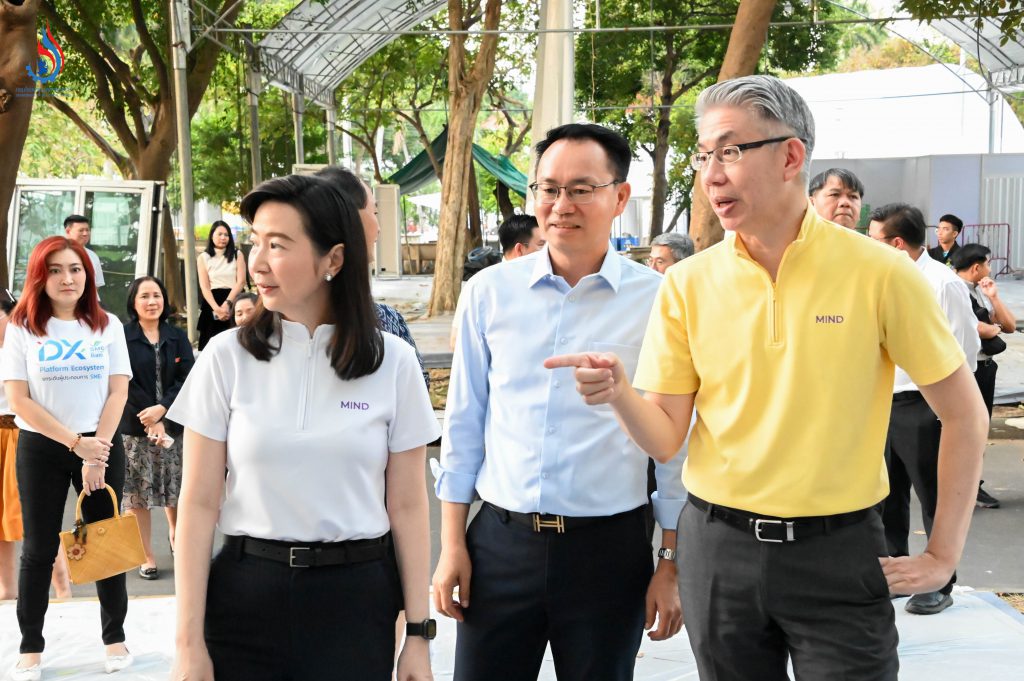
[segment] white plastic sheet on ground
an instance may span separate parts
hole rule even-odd
[[[954,605],[940,615],[926,617],[909,615],[902,610],[906,598],[894,601],[900,633],[901,681],[961,681],[975,676],[982,669],[986,679],[1020,679],[1024,668],[1024,617],[990,593],[957,591]],[[119,681],[167,681],[172,660],[175,605],[173,597],[131,599],[126,629],[128,644],[137,659],[135,666],[113,678],[103,673],[103,652],[99,637],[99,606],[95,599],[51,603],[44,628],[48,648],[43,657],[43,681],[78,681],[86,679],[115,679]],[[636,667],[636,681],[692,681],[698,679],[685,632],[666,642],[652,642],[644,637]],[[20,638],[13,602],[0,604],[0,679],[6,679],[16,660]],[[456,627],[451,620],[440,618],[438,637],[431,649],[435,680],[451,679]],[[549,650],[539,680],[552,681],[556,678]]]

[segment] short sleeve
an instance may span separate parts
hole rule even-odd
[[[26,357],[27,331],[22,327],[9,324],[4,338],[3,359],[0,371],[4,380],[12,380],[29,381]]]
[[[390,452],[400,452],[431,443],[439,437],[441,432],[413,350],[409,345],[393,343],[386,348],[386,352],[396,352],[398,361],[395,373],[395,406],[392,418],[388,426],[388,447]]]
[[[681,395],[695,393],[699,387],[700,381],[692,362],[686,323],[686,308],[682,290],[683,281],[679,271],[671,271],[661,283],[651,312],[643,342],[633,383],[637,389],[654,393]]]
[[[965,356],[950,328],[950,325],[938,303],[934,292],[909,259],[902,259],[895,262],[886,279],[879,308],[882,343],[892,361],[905,371],[919,387],[933,384],[951,375],[965,360]]]
[[[123,324],[115,317],[109,314],[108,325],[106,331],[108,338],[109,375],[124,375],[131,378],[133,374],[125,338]]]
[[[167,418],[207,438],[226,442],[230,417],[231,398],[234,385],[234,367],[229,343],[236,342],[235,334],[221,334],[213,339],[202,352],[167,414]]]

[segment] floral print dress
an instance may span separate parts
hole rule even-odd
[[[138,508],[176,507],[181,484],[182,470],[182,447],[181,438],[176,438],[170,448],[154,443],[144,436],[122,435],[126,456],[126,473],[122,503],[123,510]],[[163,399],[161,379],[163,361],[159,343],[153,343],[156,377],[156,401]]]

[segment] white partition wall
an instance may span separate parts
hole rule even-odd
[[[377,276],[384,274],[391,276],[401,275],[401,227],[403,219],[400,201],[399,185],[382,185],[375,186],[375,191],[380,229],[376,247],[376,272]]]

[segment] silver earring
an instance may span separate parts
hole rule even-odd
[[[333,278],[333,275],[329,273],[325,274],[324,278],[326,282],[330,282]]]

